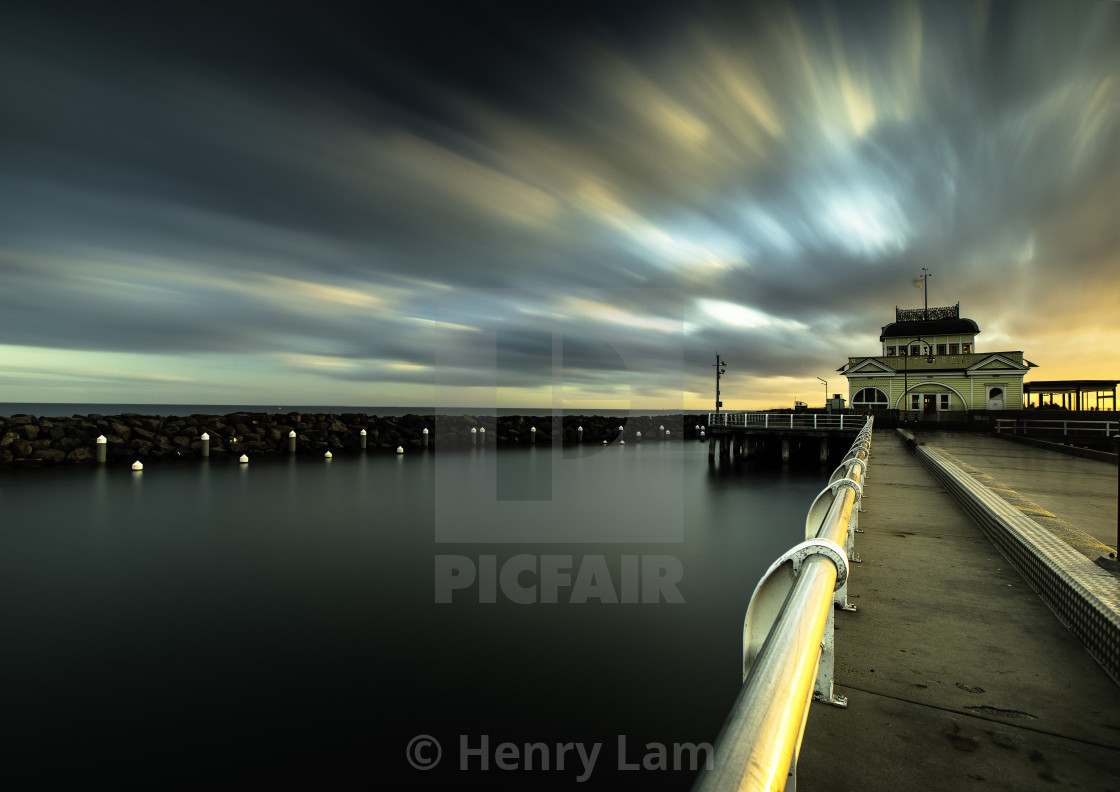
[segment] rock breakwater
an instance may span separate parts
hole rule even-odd
[[[53,417],[21,415],[0,418],[0,465],[27,466],[95,463],[98,437],[105,437],[107,461],[201,458],[204,434],[209,436],[209,456],[215,457],[289,454],[290,432],[295,432],[296,454],[320,455],[362,451],[362,430],[366,431],[366,451],[372,453],[419,449],[466,449],[475,444],[500,447],[538,445],[615,442],[621,436],[629,443],[635,442],[639,431],[643,442],[668,442],[697,439],[696,427],[707,421],[707,414],[682,414],[654,417],[565,416],[555,430],[552,416],[435,416],[427,415],[381,416],[358,413],[237,413],[222,415],[157,416],[132,413],[108,416],[96,414]]]

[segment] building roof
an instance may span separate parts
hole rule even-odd
[[[1079,391],[1088,392],[1097,390],[1102,391],[1113,390],[1120,384],[1120,380],[1063,380],[1045,381],[1033,380],[1024,384],[1024,392],[1035,393],[1070,393]]]
[[[908,321],[897,321],[882,328],[880,341],[890,338],[905,337],[914,337],[926,335],[973,335],[981,333],[975,320],[964,318],[945,318],[939,319]]]

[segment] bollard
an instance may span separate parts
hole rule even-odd
[[[485,431],[486,433],[485,427],[480,427],[479,432],[479,437],[480,445],[485,446]]]
[[[363,428],[360,432],[360,448],[364,451],[367,447],[367,431]]]
[[[477,428],[473,427],[472,426],[471,430],[471,442],[472,446],[477,446],[478,435]]]
[[[138,460],[132,464],[131,469],[138,472],[143,470],[143,464]]]
[[[665,428],[662,424],[659,427],[659,438],[660,440],[664,440],[664,436]]]
[[[208,433],[204,432],[200,438],[202,443],[201,450],[201,456],[204,458],[208,458],[210,451],[210,437]]]
[[[404,454],[404,450],[403,446],[398,446],[395,452],[399,455]]]
[[[107,458],[107,439],[104,435],[100,435],[96,440],[96,459],[97,463],[105,463]]]
[[[583,427],[578,425],[577,430],[577,443],[582,443],[583,435]]]
[[[640,443],[642,438],[642,434],[639,430],[638,432],[636,432],[635,438],[638,443]]]
[[[333,458],[333,457],[332,453],[328,450],[329,451],[325,452],[324,457],[327,460],[329,460]]]
[[[694,429],[697,434],[699,434],[700,430],[700,426],[695,424]]]
[[[288,452],[293,454],[296,452],[296,448],[297,436],[295,430],[290,430],[288,437]]]
[[[239,461],[241,464],[245,464],[249,462],[249,458],[246,454],[242,454],[240,457]]]
[[[537,431],[535,426],[530,428],[530,445],[534,445],[536,441],[536,433]]]
[[[670,430],[666,430],[665,432],[664,439],[669,442],[671,432]]]
[[[422,447],[427,448],[429,440],[429,431],[426,426],[422,431]]]

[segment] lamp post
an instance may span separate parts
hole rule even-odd
[[[815,377],[824,384],[825,400],[825,407],[827,412],[828,404],[828,388],[827,381],[819,377]]]
[[[716,408],[715,412],[716,418],[714,422],[717,426],[719,423],[719,414],[722,403],[720,396],[720,376],[725,373],[726,367],[726,361],[721,361],[720,355],[716,353],[716,362],[714,366],[716,369]]]
[[[904,391],[903,395],[905,412],[908,414],[909,410],[908,375],[908,360],[910,356],[909,341],[906,346],[906,353],[904,363]],[[936,360],[932,352],[933,346],[920,337],[916,337],[919,347],[919,354],[921,351],[921,345],[925,343],[926,349],[926,363],[932,363]]]

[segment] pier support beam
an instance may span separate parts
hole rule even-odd
[[[822,465],[827,463],[829,455],[829,444],[827,438],[820,438],[820,458],[819,460]]]
[[[782,437],[781,440],[782,445],[781,450],[782,460],[783,464],[788,464],[790,460],[790,437]]]

